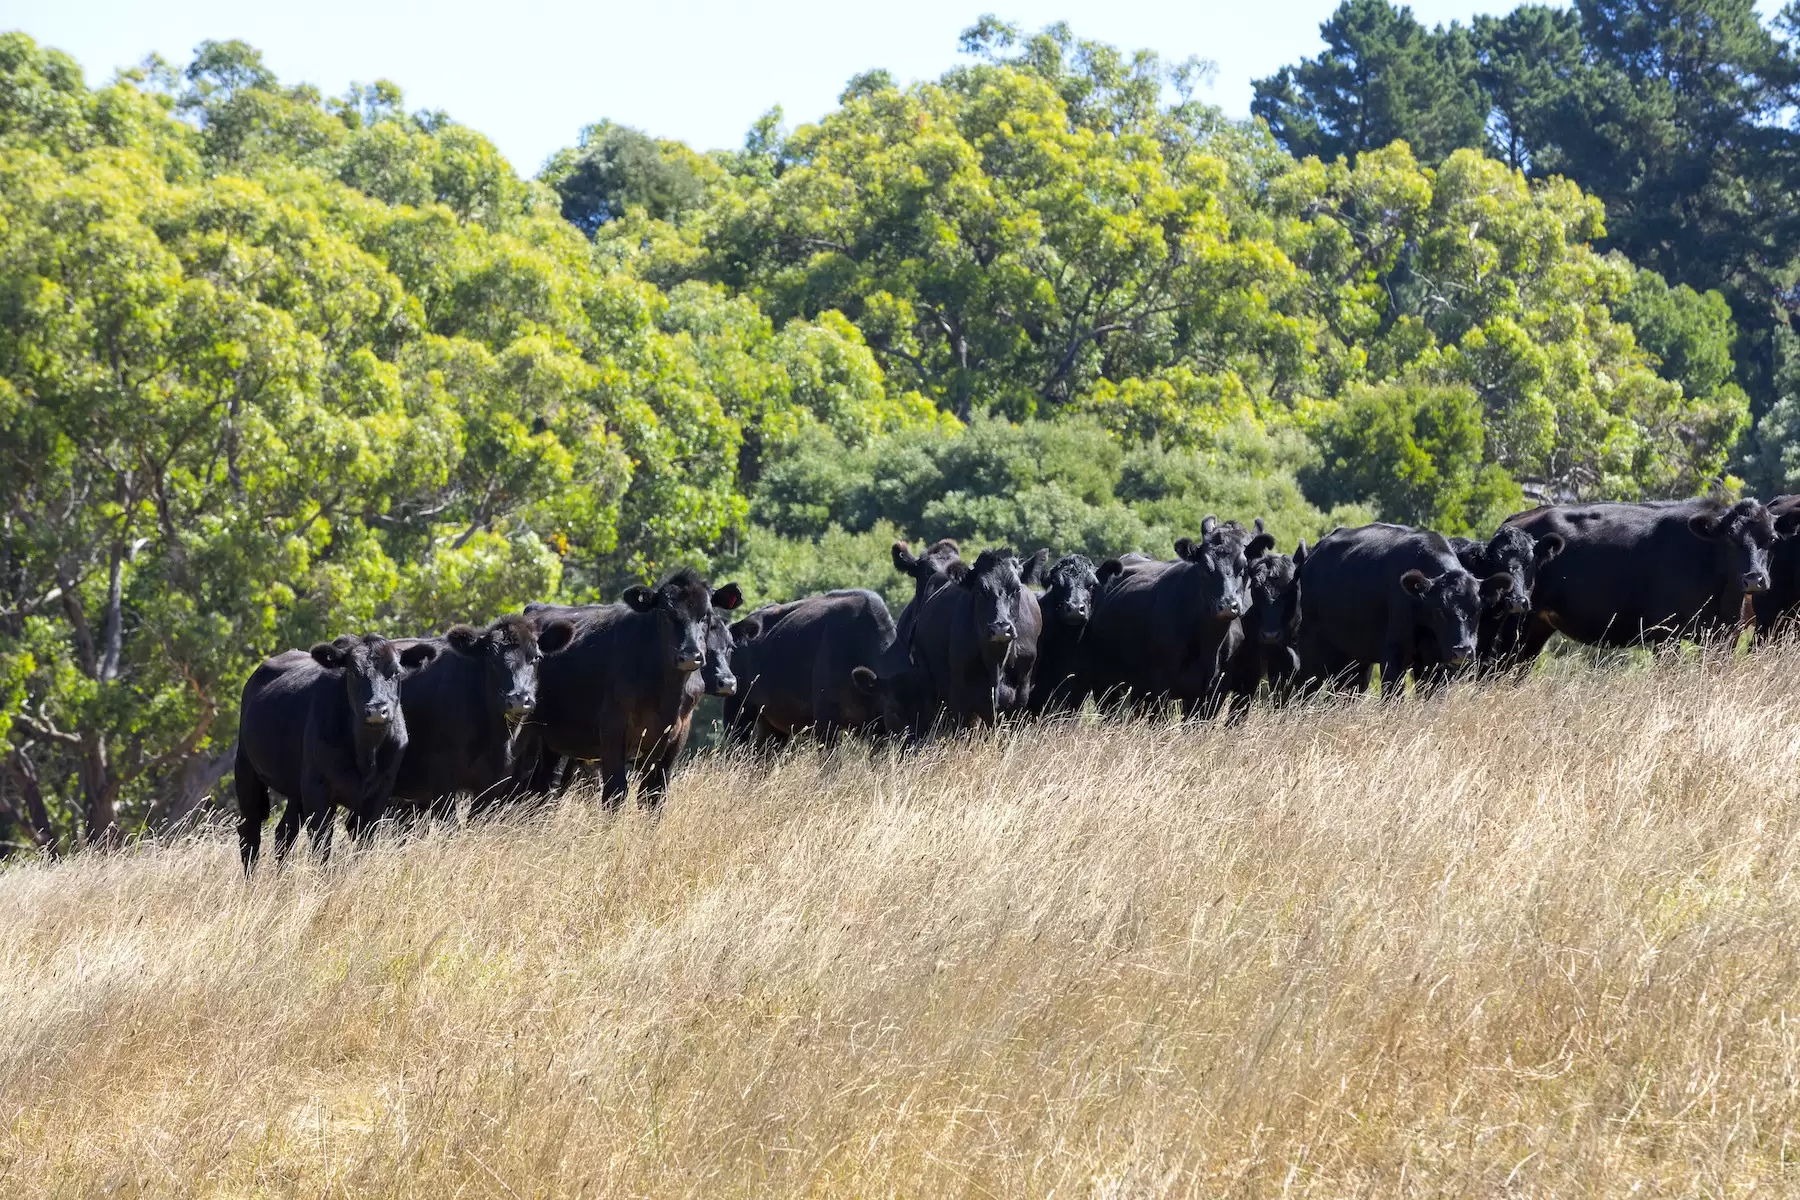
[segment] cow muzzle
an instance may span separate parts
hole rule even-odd
[[[700,668],[703,663],[703,657],[697,654],[682,653],[678,655],[675,661],[676,669],[684,673],[690,673]]]
[[[1470,664],[1475,659],[1475,647],[1466,645],[1456,647],[1452,652],[1449,658],[1450,665],[1456,667],[1464,667]]]
[[[1073,606],[1065,610],[1063,617],[1063,624],[1070,626],[1085,626],[1090,621],[1091,611],[1087,605]]]
[[[725,676],[715,682],[710,690],[713,694],[723,697],[734,696],[737,689],[737,682],[734,676]]]
[[[1223,600],[1214,605],[1214,615],[1221,619],[1229,619],[1241,616],[1242,608],[1239,602],[1235,600]]]
[[[1744,574],[1742,583],[1744,591],[1749,594],[1759,594],[1769,589],[1769,578],[1766,572],[1754,571]]]
[[[989,641],[995,644],[1009,644],[1016,638],[1016,630],[1011,622],[1001,622],[989,626]]]
[[[1279,630],[1264,630],[1260,631],[1259,640],[1264,646],[1273,646],[1281,644],[1283,640],[1283,632]]]
[[[385,726],[390,724],[392,720],[391,706],[384,704],[365,707],[363,714],[364,725],[375,726]]]
[[[516,718],[530,715],[535,708],[535,695],[531,693],[514,693],[508,695],[505,700],[506,716]]]

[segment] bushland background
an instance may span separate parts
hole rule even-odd
[[[732,150],[706,152],[601,120],[529,177],[447,113],[409,110],[399,86],[380,80],[335,96],[273,74],[250,45],[219,41],[101,82],[23,34],[0,36],[0,842],[10,851],[56,849],[172,827],[206,805],[228,770],[240,682],[263,654],[351,629],[417,633],[544,599],[613,598],[622,584],[692,563],[764,600],[854,583],[894,591],[885,546],[907,534],[1102,554],[1165,548],[1206,514],[1265,519],[1283,543],[1377,516],[1468,533],[1534,501],[1784,491],[1800,473],[1800,388],[1790,316],[1800,275],[1800,61],[1790,9],[1760,21],[1749,0],[1589,0],[1428,30],[1383,0],[1349,0],[1322,29],[1324,50],[1259,83],[1255,119],[1230,121],[1196,97],[1206,67],[983,18],[963,35],[964,65],[904,88],[880,70],[855,76],[824,120],[790,129],[773,110]]]

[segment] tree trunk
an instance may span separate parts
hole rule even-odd
[[[146,821],[152,831],[162,832],[176,827],[199,808],[235,762],[237,743],[235,739],[216,756],[195,756],[187,759],[169,791],[152,805]]]

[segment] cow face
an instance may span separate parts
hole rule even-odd
[[[1248,591],[1250,561],[1273,548],[1273,537],[1265,532],[1254,535],[1234,521],[1222,523],[1209,515],[1202,523],[1202,538],[1197,540],[1178,538],[1173,547],[1181,560],[1200,568],[1200,609],[1203,619],[1222,621],[1235,620],[1248,610],[1250,603]]]
[[[1400,578],[1401,588],[1414,605],[1415,625],[1430,635],[1441,649],[1446,665],[1463,666],[1473,661],[1476,651],[1477,627],[1482,610],[1516,585],[1511,576],[1501,573],[1479,580],[1461,568],[1449,570],[1434,578],[1416,569],[1405,572]]]
[[[567,620],[549,621],[540,631],[528,616],[507,615],[482,630],[461,624],[446,631],[445,638],[454,652],[480,661],[484,666],[486,694],[497,698],[507,718],[518,719],[529,715],[536,707],[539,663],[545,654],[561,651],[572,641],[576,627]]]
[[[1085,556],[1069,555],[1061,559],[1049,569],[1047,576],[1048,588],[1040,600],[1040,607],[1047,621],[1071,628],[1085,627],[1092,614],[1094,593],[1098,590],[1100,583],[1095,567]]]
[[[1698,513],[1689,518],[1688,526],[1693,535],[1714,544],[1721,574],[1720,587],[1753,594],[1767,590],[1769,583],[1769,551],[1776,539],[1775,524],[1767,508],[1754,499],[1745,499],[1720,512]]]
[[[1296,635],[1299,616],[1299,567],[1305,560],[1306,546],[1303,540],[1298,545],[1295,556],[1263,554],[1250,561],[1247,590],[1250,602],[1249,614],[1255,618],[1254,627],[1245,631],[1262,645],[1274,647],[1292,642]]]
[[[389,726],[400,715],[400,684],[405,674],[422,666],[436,655],[436,647],[426,643],[408,647],[405,662],[389,640],[377,635],[366,634],[361,636],[343,635],[331,642],[316,644],[310,651],[312,658],[325,668],[341,672],[352,719],[370,729]]]
[[[852,669],[852,682],[858,691],[872,700],[878,708],[883,728],[889,735],[915,741],[921,737],[932,694],[929,684],[917,669],[910,667],[896,675],[882,677],[865,665]]]
[[[958,584],[973,595],[975,627],[978,635],[994,648],[1003,649],[1011,645],[1021,629],[1020,609],[1024,587],[1020,572],[1020,563],[1010,550],[983,550],[973,567],[958,573]]]
[[[1514,583],[1503,594],[1497,594],[1487,610],[1496,614],[1521,615],[1529,611],[1532,591],[1540,568],[1564,549],[1564,539],[1555,533],[1534,539],[1527,531],[1514,526],[1502,526],[1485,547],[1473,546],[1467,550],[1459,549],[1458,557],[1470,572],[1484,578],[1500,574],[1509,575]]]
[[[705,694],[726,697],[736,694],[737,681],[731,666],[731,657],[736,645],[733,632],[734,628],[727,615],[728,609],[717,607],[717,598],[715,594],[715,607],[709,619],[705,658],[702,674]]]
[[[732,583],[714,593],[699,574],[691,569],[682,569],[653,590],[639,585],[627,589],[623,595],[624,602],[637,612],[654,614],[659,618],[663,644],[670,651],[672,667],[683,674],[698,670],[704,665],[711,612],[715,604],[728,610],[741,605],[741,591]]]

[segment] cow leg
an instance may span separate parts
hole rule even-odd
[[[304,823],[308,833],[310,846],[321,861],[329,861],[334,825],[335,809],[334,798],[325,779],[314,777],[306,781],[302,786]]]
[[[1512,665],[1517,668],[1528,669],[1534,663],[1556,630],[1539,614],[1534,612],[1520,619],[1521,627],[1516,639],[1515,659]]]
[[[268,786],[255,771],[241,742],[236,755],[235,772],[235,787],[240,815],[237,829],[243,866],[246,876],[253,870],[260,853],[262,829],[270,810],[270,796]]]
[[[297,839],[300,829],[304,805],[300,796],[293,796],[286,799],[281,817],[277,823],[275,845],[277,863],[283,862]]]

